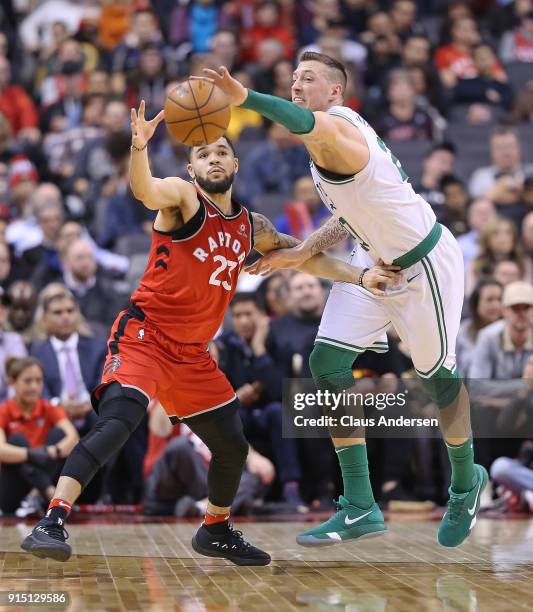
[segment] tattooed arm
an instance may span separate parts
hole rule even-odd
[[[257,261],[248,271],[256,274],[263,273],[282,268],[298,268],[311,258],[347,237],[348,234],[335,218],[332,218],[312,234],[303,242],[293,237],[278,233],[270,221],[262,215],[253,212],[255,248],[263,254],[275,251]]]
[[[347,233],[335,219],[331,219],[321,228],[315,232],[303,243],[294,237],[279,233],[267,218],[257,213],[252,213],[254,228],[254,248],[262,254],[268,254],[246,268],[249,273],[265,275],[278,268],[292,268],[329,280],[357,283],[359,279],[362,269],[326,255],[321,252],[347,237]],[[387,287],[393,287],[400,281],[399,266],[386,266],[381,262],[364,272],[363,286],[374,295],[383,296]]]

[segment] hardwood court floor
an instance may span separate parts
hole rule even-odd
[[[435,540],[438,522],[429,520],[389,521],[390,532],[386,536],[318,550],[299,547],[294,542],[294,534],[307,523],[242,523],[242,529],[251,541],[272,553],[273,563],[266,568],[240,568],[225,561],[200,557],[190,549],[190,538],[197,525],[191,523],[75,524],[68,527],[75,555],[65,564],[37,559],[19,551],[19,541],[29,530],[28,525],[11,521],[0,522],[0,591],[68,591],[71,599],[70,611],[99,610],[186,611],[247,610],[299,610],[369,612],[399,611],[403,612],[434,611],[457,612],[529,610],[533,609],[533,520],[501,520],[479,519],[471,539],[457,549],[440,548]],[[0,610],[31,609],[0,606]]]

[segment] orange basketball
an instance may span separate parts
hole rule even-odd
[[[231,111],[226,97],[222,90],[208,80],[193,80],[189,79],[179,84],[177,88],[170,92],[164,106],[166,126],[171,135],[177,140],[189,146],[199,146],[212,143],[225,133],[231,117]]]

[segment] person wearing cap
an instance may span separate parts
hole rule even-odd
[[[476,344],[469,373],[470,378],[515,381],[521,378],[527,361],[533,354],[533,287],[530,283],[523,281],[517,281],[505,286],[502,302],[503,308],[503,320],[499,320],[480,331]]]
[[[472,416],[473,428],[477,432],[476,443],[476,457],[487,469],[495,458],[505,453],[508,446],[507,442],[496,435],[503,412],[509,410],[524,391],[524,379],[531,369],[528,365],[533,359],[533,285],[523,281],[515,281],[504,288],[502,301],[503,319],[489,325],[480,331],[475,346],[469,371],[469,388],[472,404]]]
[[[24,215],[31,198],[37,187],[39,178],[37,171],[34,165],[28,158],[20,154],[18,154],[13,157],[8,167],[8,177],[9,197],[10,205],[9,216],[11,220],[18,219]]]
[[[27,351],[22,338],[19,334],[13,331],[6,331],[6,327],[10,303],[10,299],[7,293],[0,287],[0,402],[6,401],[8,394],[8,386],[6,378],[5,365],[8,358],[13,357],[23,357],[27,355]]]

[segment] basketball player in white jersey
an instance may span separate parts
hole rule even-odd
[[[311,173],[324,204],[332,212],[332,219],[297,247],[279,250],[263,258],[250,268],[251,273],[266,273],[277,268],[295,267],[313,255],[326,249],[350,235],[358,242],[350,263],[359,269],[359,285],[335,283],[329,297],[310,359],[311,371],[318,387],[339,392],[353,386],[352,365],[358,355],[366,350],[383,351],[387,349],[387,330],[392,324],[409,349],[416,370],[430,396],[439,407],[441,429],[448,449],[452,472],[448,509],[439,527],[438,542],[451,548],[458,545],[470,534],[480,507],[480,495],[488,480],[486,469],[474,463],[468,393],[456,374],[455,347],[463,302],[463,261],[459,247],[449,230],[439,224],[429,204],[414,191],[400,163],[368,123],[357,113],[342,105],[347,73],[342,64],[322,53],[303,53],[293,76],[292,102],[246,89],[222,67],[218,71],[206,70],[206,76],[224,91],[233,105],[252,109],[283,125],[300,138],[311,156]],[[308,546],[329,545],[384,533],[387,528],[370,486],[365,440],[361,437],[333,438],[343,477],[344,491],[336,505],[337,511],[329,520],[297,536],[297,543]],[[397,287],[370,288],[368,281],[380,269],[401,270],[404,280]]]

